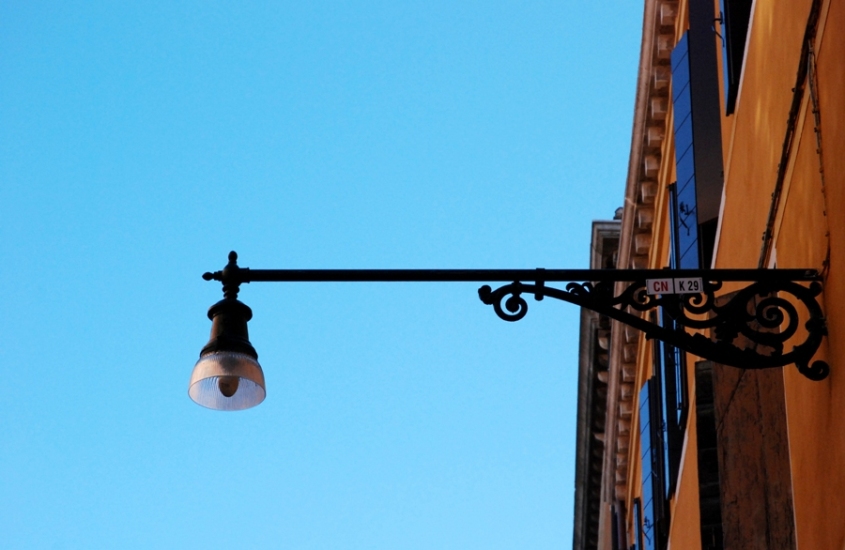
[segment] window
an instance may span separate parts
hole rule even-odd
[[[665,503],[663,467],[664,458],[660,420],[661,416],[659,382],[658,377],[653,377],[644,384],[640,392],[639,406],[642,480],[642,550],[662,550],[666,547],[667,515]]]
[[[713,251],[722,191],[721,131],[715,61],[712,67],[693,56],[688,31],[678,42],[671,54],[673,118],[677,180],[670,190],[671,227],[674,237],[676,263],[673,267],[680,269],[696,269],[709,267]]]
[[[638,498],[634,500],[634,536],[635,538],[634,543],[630,548],[633,550],[643,550],[642,511],[641,500]]]
[[[653,347],[654,372],[659,374],[662,396],[663,439],[666,445],[664,451],[665,491],[667,499],[673,494],[679,471],[688,407],[688,391],[685,353],[673,346],[656,340]],[[684,218],[686,208],[680,207],[676,192],[677,184],[671,184],[669,190],[670,209],[671,211],[669,264],[672,269],[686,268],[691,269],[699,268],[697,227],[692,219]],[[654,320],[663,327],[672,330],[680,329],[672,318],[667,315],[662,310],[658,312],[659,318]]]
[[[751,15],[752,0],[720,0],[724,92],[725,96],[725,115],[731,115],[734,111],[739,89],[740,80],[746,45],[748,29]]]
[[[688,269],[700,268],[695,167],[695,155],[693,125],[692,94],[690,75],[690,60],[687,34],[685,34],[674,48],[671,58],[672,76],[672,89],[677,182],[670,187],[671,227],[675,250],[673,250],[676,263],[673,268]]]
[[[627,545],[626,521],[625,506],[623,501],[617,501],[617,503],[611,507],[612,513],[612,550],[628,550]]]
[[[663,472],[665,472],[663,489],[667,501],[674,492],[679,473],[688,407],[685,353],[675,347],[654,339],[652,348],[655,377],[659,380],[661,395],[661,437],[663,444]],[[661,326],[674,329],[675,325],[673,320],[661,312],[660,317],[656,320]]]
[[[612,545],[613,550],[619,550],[620,546],[619,537],[619,530],[620,518],[616,506],[612,506],[611,510],[612,516],[612,529],[611,533]]]
[[[679,198],[679,190],[677,182],[669,185],[670,219],[670,269],[699,269],[701,265],[699,258],[699,241],[696,215],[695,189],[694,174],[691,173],[687,175],[687,184],[684,190],[684,195]],[[679,165],[679,179],[681,174]],[[689,154],[693,154],[690,149]]]

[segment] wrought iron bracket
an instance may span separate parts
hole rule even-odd
[[[533,294],[538,301],[547,296],[568,302],[594,311],[642,331],[648,339],[657,339],[704,359],[743,369],[775,368],[795,364],[801,374],[814,381],[824,380],[829,374],[829,365],[822,360],[812,361],[827,331],[823,310],[815,298],[822,292],[821,282],[814,280],[805,286],[787,277],[768,277],[764,280],[753,282],[730,297],[726,303],[718,305],[716,292],[722,288],[724,280],[720,275],[734,275],[729,271],[712,270],[703,281],[703,291],[698,293],[653,295],[647,293],[646,278],[629,283],[620,294],[614,295],[614,284],[607,281],[598,282],[570,283],[563,290],[546,286],[543,280],[530,284],[514,282],[493,290],[487,284],[478,291],[483,303],[493,306],[498,317],[507,321],[518,321],[526,315],[528,306],[523,294]],[[650,320],[643,313],[657,308],[674,321],[674,329]],[[799,332],[802,316],[798,309],[804,309],[804,340],[784,353],[784,346]],[[712,331],[711,339],[698,331],[708,329]],[[625,271],[616,271],[617,277],[627,279]],[[779,275],[777,270],[766,270],[766,275]],[[745,347],[736,345],[737,340],[746,341]],[[666,271],[655,273],[655,278],[666,275]]]
[[[512,322],[522,319],[527,313],[528,305],[524,295],[533,295],[537,301],[548,297],[571,303],[597,312],[645,333],[646,338],[657,339],[704,359],[743,369],[779,368],[793,363],[806,378],[817,381],[825,379],[831,370],[825,361],[813,359],[827,333],[825,317],[817,298],[823,289],[818,271],[797,269],[677,270],[557,270],[549,269],[497,270],[261,270],[238,267],[236,253],[231,252],[227,266],[221,271],[204,273],[203,279],[222,281],[225,298],[237,299],[240,283],[256,282],[448,282],[513,281],[494,290],[487,284],[477,291],[482,302],[492,306],[501,319]],[[666,278],[701,279],[699,291],[676,294],[648,294],[646,281]],[[748,283],[744,288],[726,297],[716,296],[726,282]],[[644,313],[658,310],[675,322],[659,324]],[[564,289],[548,286],[547,282],[568,282]],[[624,289],[616,294],[617,283]],[[792,346],[794,338],[802,341]]]

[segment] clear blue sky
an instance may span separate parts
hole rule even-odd
[[[223,414],[196,406],[187,396],[187,379],[210,330],[205,310],[220,297],[219,284],[201,281],[203,271],[221,269],[231,248],[252,268],[480,268],[587,267],[591,219],[608,219],[623,201],[643,7],[636,2],[427,2],[3,2],[0,12],[0,280],[2,288],[0,436],[0,547],[12,549],[68,548],[517,549],[566,548],[572,541],[578,309],[569,304],[531,301],[526,319],[506,324],[477,299],[477,284],[254,284],[243,287],[240,298],[255,310],[250,332],[267,378],[268,398],[259,408]]]

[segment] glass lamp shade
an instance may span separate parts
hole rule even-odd
[[[246,409],[258,405],[265,399],[266,393],[265,381],[262,369],[257,360],[246,354],[228,351],[216,351],[202,356],[194,367],[189,384],[189,397],[198,404],[211,409],[229,411]]]

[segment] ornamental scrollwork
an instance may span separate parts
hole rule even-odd
[[[479,296],[484,303],[492,306],[501,319],[513,322],[520,320],[527,314],[528,305],[523,294],[533,294],[537,300],[547,297],[563,300],[592,310],[643,331],[647,338],[655,338],[705,359],[743,369],[775,368],[795,364],[801,374],[812,380],[824,380],[831,370],[826,362],[813,359],[827,333],[823,312],[816,298],[822,291],[821,283],[814,281],[807,286],[788,280],[771,280],[755,282],[728,296],[716,296],[723,286],[722,281],[702,279],[702,292],[686,294],[648,294],[645,280],[631,282],[616,296],[613,282],[596,282],[570,283],[563,289],[548,287],[541,281],[531,284],[517,281],[494,289],[486,285],[479,289]],[[642,313],[659,309],[672,323],[653,323]],[[784,348],[798,336],[804,340],[789,349]],[[712,338],[700,333],[709,329]]]

